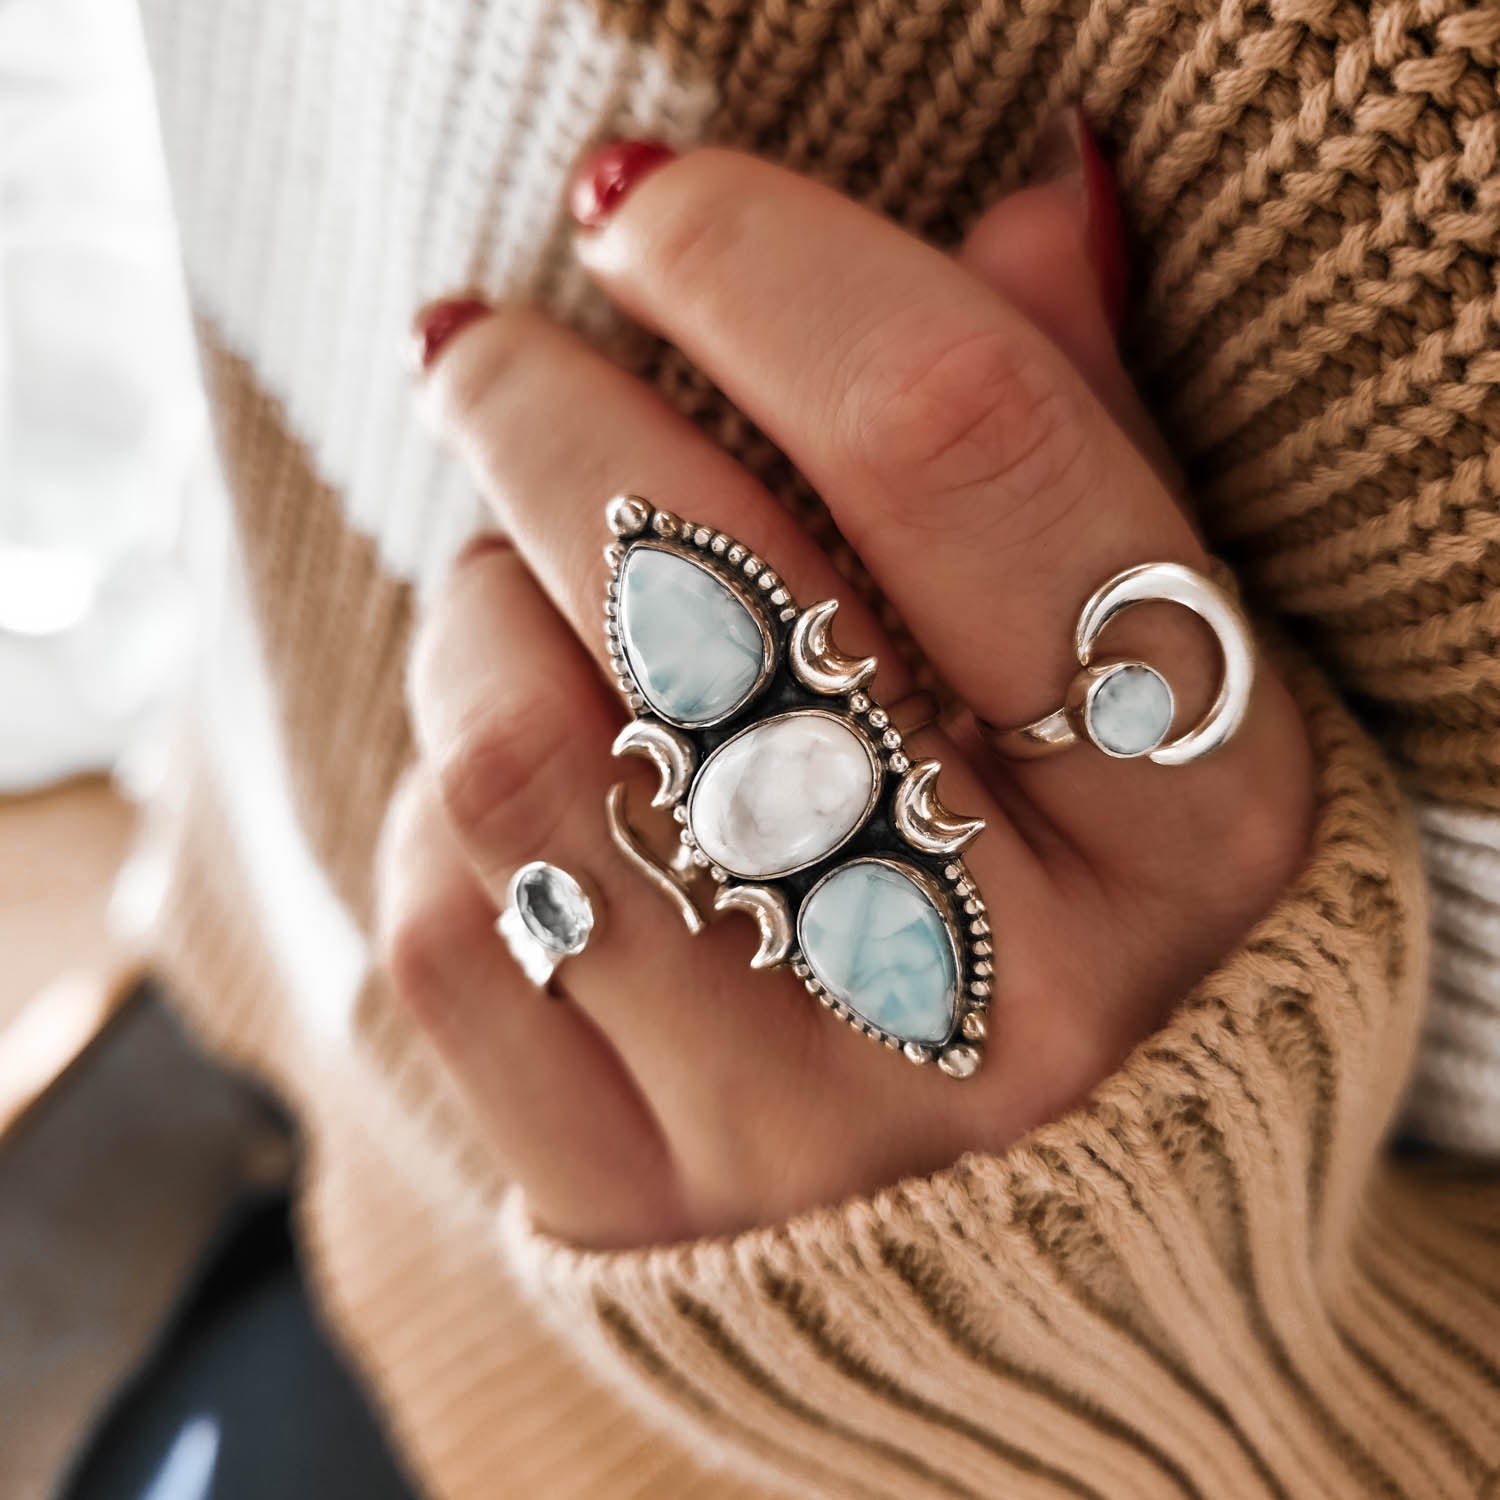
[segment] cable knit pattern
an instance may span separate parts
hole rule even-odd
[[[161,820],[175,865],[161,925],[163,961],[201,1033],[293,1101],[310,1145],[303,1220],[312,1274],[424,1488],[442,1500],[489,1500],[498,1485],[550,1500],[750,1500],[768,1485],[805,1495],[1469,1500],[1493,1493],[1500,1452],[1500,1187],[1415,1147],[1393,1164],[1382,1148],[1391,1125],[1467,1151],[1500,1151],[1500,393],[1499,9],[1451,0],[1145,0],[717,0],[699,7],[648,0],[142,0],[248,605],[222,594],[235,628],[207,635],[206,744]],[[452,1080],[366,960],[373,853],[392,784],[409,752],[401,685],[412,616],[480,515],[464,478],[436,454],[412,410],[397,355],[414,305],[460,287],[535,300],[605,345],[768,481],[863,592],[871,583],[805,481],[680,355],[619,324],[571,260],[563,208],[568,167],[592,137],[626,130],[745,146],[823,178],[945,246],[1021,174],[1046,118],[1079,99],[1113,151],[1141,272],[1125,349],[1185,466],[1208,528],[1265,616],[1278,615],[1320,667],[1296,673],[1318,744],[1323,810],[1315,858],[1280,907],[1081,1113],[1041,1130],[1014,1152],[736,1241],[615,1257],[582,1256],[531,1236]],[[691,1443],[687,1457],[567,1363],[517,1288],[609,1377]],[[1402,794],[1415,796],[1433,898],[1431,992],[1424,894]],[[278,749],[276,775],[252,779],[229,749]],[[261,815],[278,787],[297,817]],[[709,1471],[733,1454],[752,1477]],[[1399,1112],[1419,1035],[1416,1087]]]
[[[972,1158],[933,1180],[729,1242],[627,1255],[581,1254],[533,1235],[517,1198],[504,1220],[512,1258],[534,1293],[625,1389],[651,1389],[661,1414],[792,1478],[794,1491],[846,1496],[1227,1497],[1281,1495],[1469,1497],[1500,1462],[1500,1430],[1493,1421],[1500,1306],[1480,1295],[1432,1314],[1425,1282],[1450,1255],[1490,1253],[1484,1239],[1452,1228],[1440,1254],[1394,1221],[1371,1224],[1369,1170],[1398,1099],[1405,1056],[1420,1019],[1425,957],[1418,857],[1390,776],[1338,707],[1303,673],[1300,685],[1321,767],[1323,809],[1310,866],[1284,902],[1080,1113],[1040,1130],[1002,1159]],[[1464,1377],[1448,1366],[1460,1344],[1478,1356]]]

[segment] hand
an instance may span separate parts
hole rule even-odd
[[[733,917],[690,939],[663,898],[609,846],[602,809],[606,787],[634,771],[609,756],[623,708],[603,678],[604,500],[622,489],[733,536],[773,563],[800,602],[839,597],[839,646],[882,662],[873,690],[889,705],[911,688],[893,646],[823,555],[751,476],[649,389],[535,310],[508,305],[474,318],[436,354],[424,385],[439,430],[471,466],[498,529],[469,547],[425,616],[412,668],[412,705],[421,758],[393,808],[381,857],[381,929],[390,976],[450,1061],[542,1226],[588,1245],[626,1245],[732,1231],[946,1165],[968,1150],[998,1151],[1080,1100],[1265,913],[1298,864],[1311,815],[1311,764],[1295,705],[1264,662],[1244,729],[1220,755],[1176,770],[1075,749],[1050,761],[1005,765],[964,728],[915,736],[912,754],[941,759],[943,801],[989,825],[966,855],[994,922],[997,972],[985,1068],[965,1084],[909,1064],[836,1023],[787,972],[751,973],[752,928]],[[1070,636],[1082,601],[1109,575],[1141,560],[1207,561],[1117,359],[1091,259],[1087,199],[1077,173],[1004,200],[951,259],[825,189],[748,157],[706,149],[661,164],[578,241],[579,257],[619,306],[678,346],[795,460],[938,669],[979,717],[1023,723],[1055,707],[1074,670]],[[510,874],[537,857],[591,877],[608,911],[599,938],[558,972],[562,1004],[531,989],[492,929]],[[1195,718],[1218,676],[1214,656],[1184,612],[1150,605],[1112,625],[1109,648],[1161,666]]]

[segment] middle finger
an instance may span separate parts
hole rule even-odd
[[[579,236],[578,254],[622,307],[680,347],[802,467],[934,663],[980,717],[1002,726],[1026,724],[1057,708],[1075,671],[1073,632],[1082,603],[1105,579],[1144,561],[1207,566],[1203,545],[1157,475],[1057,348],[1005,300],[939,251],[827,188],[740,153],[702,149],[654,171],[599,225]],[[1031,799],[1106,873],[1172,890],[1193,879],[1190,859],[1206,840],[1230,841],[1250,804],[1241,792],[1268,767],[1291,798],[1302,784],[1283,764],[1300,740],[1289,696],[1263,672],[1241,735],[1211,762],[1167,769],[1143,759],[1111,763],[1087,750],[1015,768]],[[1139,655],[1165,674],[1183,708],[1205,710],[1217,669],[1204,632],[1182,611],[1151,604],[1109,628],[1109,654]]]

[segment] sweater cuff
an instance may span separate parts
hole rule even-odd
[[[1424,962],[1421,884],[1415,840],[1386,764],[1315,673],[1291,669],[1317,754],[1320,811],[1311,856],[1295,886],[1241,947],[1077,1112],[1037,1130],[1002,1157],[969,1156],[945,1173],[733,1239],[625,1253],[580,1252],[534,1232],[518,1196],[508,1202],[501,1231],[515,1275],[563,1335],[636,1402],[702,1449],[806,1495],[927,1497],[1064,1496],[1092,1500],[1369,1494],[1472,1496],[1475,1476],[1499,1459],[1438,1318],[1399,1312],[1405,1302],[1425,1306],[1415,1261],[1385,1224],[1373,1252],[1353,1254],[1354,1228],[1378,1211],[1375,1161],[1401,1094],[1420,1020]],[[1442,1413],[1419,1378],[1446,1382]]]

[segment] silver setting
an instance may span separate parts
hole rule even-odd
[[[833,696],[854,692],[866,685],[875,674],[878,664],[874,657],[854,658],[838,651],[830,642],[830,631],[839,606],[837,599],[829,599],[808,607],[798,618],[792,632],[789,653],[792,669],[799,681],[812,692]]]
[[[750,968],[760,970],[773,968],[785,962],[792,951],[793,933],[789,909],[785,898],[780,891],[765,885],[726,885],[717,892],[713,905],[717,911],[742,911],[755,917],[759,932],[759,946],[750,961]]]
[[[617,539],[605,550],[611,571],[605,604],[606,637],[619,686],[636,717],[615,740],[615,754],[645,756],[660,777],[652,805],[671,811],[679,844],[669,862],[658,858],[629,819],[625,782],[610,788],[605,812],[612,839],[622,855],[669,899],[691,933],[701,930],[707,918],[694,891],[706,876],[714,882],[713,911],[748,913],[757,923],[758,941],[751,968],[788,967],[825,1007],[855,1030],[919,1065],[935,1064],[954,1078],[971,1077],[981,1063],[995,962],[987,912],[960,854],[982,831],[983,821],[955,816],[936,797],[937,761],[912,761],[903,738],[936,717],[936,699],[915,693],[888,711],[868,692],[878,662],[841,653],[831,639],[839,601],[826,599],[803,610],[764,560],[730,536],[656,509],[637,495],[612,499],[607,518]],[[816,858],[770,877],[742,877],[712,862],[693,836],[693,800],[707,765],[718,752],[751,730],[785,716],[810,714],[833,719],[852,732],[870,759],[871,792],[862,816],[845,838]],[[866,860],[887,864],[922,887],[942,921],[954,954],[958,1007],[949,1038],[933,1046],[883,1031],[824,989],[800,950],[798,916],[811,891],[846,864]],[[667,550],[711,572],[753,614],[764,641],[763,671],[754,687],[732,711],[709,723],[676,723],[647,703],[634,676],[619,617],[620,579],[632,551],[644,547]]]
[[[641,497],[624,493],[613,498],[606,507],[606,518],[611,530],[617,537],[626,538],[634,536],[646,529],[652,518],[653,506]]]
[[[1183,766],[1215,752],[1235,737],[1247,713],[1255,680],[1255,649],[1251,629],[1234,596],[1227,569],[1214,565],[1221,582],[1182,564],[1158,562],[1132,566],[1107,581],[1086,601],[1075,629],[1074,648],[1081,669],[1070,686],[1064,706],[1030,724],[1008,729],[980,722],[985,738],[1000,753],[1015,759],[1036,759],[1085,741],[1113,759],[1147,758],[1161,766]],[[1166,686],[1170,701],[1176,704],[1166,679],[1147,663],[1123,659],[1095,661],[1095,652],[1100,636],[1121,612],[1141,602],[1172,602],[1196,614],[1212,631],[1221,655],[1222,673],[1215,699],[1199,723],[1171,740],[1128,754],[1103,744],[1091,729],[1090,714],[1097,694],[1111,676],[1127,668],[1146,668]]]
[[[663,864],[654,855],[630,820],[627,805],[628,785],[622,782],[612,785],[606,795],[606,822],[613,844],[629,864],[648,879],[671,903],[690,934],[695,935],[705,929],[706,921],[693,896],[692,865],[682,869],[674,864]]]
[[[949,855],[958,853],[971,844],[985,828],[984,820],[956,816],[946,809],[937,796],[936,780],[941,768],[937,760],[925,760],[911,767],[900,782],[894,795],[893,814],[897,830],[913,846],[930,854]]]
[[[650,801],[653,807],[672,807],[679,803],[686,794],[697,766],[697,750],[685,735],[656,720],[641,718],[632,721],[621,730],[613,743],[612,752],[615,756],[640,755],[649,759],[658,771],[661,783]]]
[[[546,989],[563,961],[584,951],[596,930],[598,905],[584,883],[561,867],[535,860],[515,871],[508,884],[505,902],[495,927],[528,980],[539,989]],[[528,892],[535,886],[555,909],[550,913]]]

